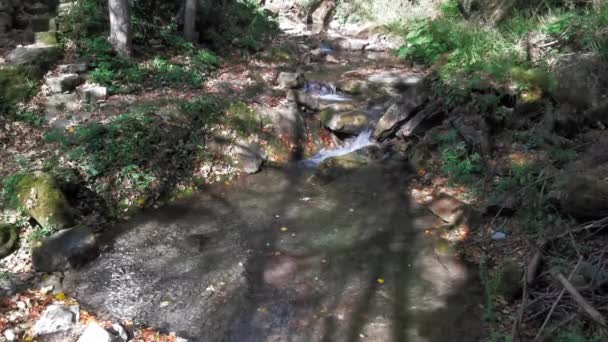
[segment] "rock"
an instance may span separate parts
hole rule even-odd
[[[107,331],[94,321],[91,321],[87,326],[84,332],[77,341],[79,342],[113,342],[113,336]]]
[[[349,134],[357,134],[364,130],[368,126],[369,122],[368,117],[363,113],[357,111],[337,112],[328,109],[321,112],[320,117],[322,123],[331,130],[337,132]]]
[[[82,80],[78,74],[63,74],[56,77],[51,77],[46,79],[46,84],[50,87],[51,92],[56,93],[60,93],[64,92],[71,91],[81,84]]]
[[[242,171],[251,174],[256,173],[260,170],[265,158],[262,155],[260,147],[254,144],[242,141],[238,141],[233,148],[233,152],[237,163],[237,167]]]
[[[75,210],[70,205],[63,194],[52,175],[44,173],[24,174],[17,183],[16,188],[17,198],[22,208],[43,227],[51,230],[58,229],[64,229],[73,226]]]
[[[47,111],[52,111],[50,112],[56,111],[60,112],[66,110],[72,111],[77,110],[80,106],[80,98],[76,94],[70,93],[68,94],[54,94],[49,97],[47,101]]]
[[[563,212],[583,220],[594,219],[599,219],[608,216],[608,182],[588,176],[582,175],[575,175],[562,180],[558,185],[558,189],[556,195],[558,201]]]
[[[495,277],[497,278],[495,282],[496,286],[495,290],[497,294],[502,296],[509,301],[514,301],[519,297],[522,287],[523,271],[522,267],[515,262],[516,261],[506,260],[499,268]]]
[[[3,223],[0,223],[0,259],[10,254],[16,246],[18,240],[18,236],[17,229],[15,225]]]
[[[303,107],[312,111],[318,111],[320,108],[320,103],[319,98],[305,91],[294,89],[290,89],[287,93],[287,100],[294,102]]]
[[[357,95],[355,94],[360,94],[368,90],[370,86],[369,82],[368,82],[364,80],[350,79],[351,80],[346,80],[339,83],[337,87],[338,88],[343,91],[350,94]]]
[[[19,47],[10,52],[6,58],[9,63],[15,65],[49,65],[60,59],[61,55],[59,47],[52,45],[30,45]]]
[[[75,63],[73,64],[64,64],[60,65],[57,67],[59,72],[62,73],[70,74],[83,73],[87,71],[89,66],[85,63]]]
[[[77,90],[83,102],[88,103],[95,103],[106,100],[108,93],[107,87],[95,85],[87,85]]]
[[[347,154],[326,159],[320,164],[314,174],[309,180],[311,183],[320,185],[329,183],[339,177],[362,167],[374,161],[382,159],[383,154],[379,147],[371,145]]]
[[[288,141],[296,146],[301,143],[305,133],[305,127],[303,118],[298,106],[296,103],[291,103],[286,106],[269,107],[267,106],[256,106],[256,112],[260,113],[261,119],[265,122],[271,122],[274,130],[278,136],[282,136]]]
[[[79,318],[79,306],[68,306],[61,304],[54,304],[48,306],[44,311],[39,319],[35,324],[33,328],[33,332],[35,336],[52,334],[72,329]]]
[[[368,51],[385,51],[396,50],[405,44],[405,40],[401,37],[390,34],[376,34],[368,39],[369,45],[364,48]]]
[[[604,75],[608,74],[608,62],[598,54],[594,53],[578,53],[576,54],[568,54],[561,58],[556,64],[555,70],[558,76],[558,86],[554,96],[557,101],[561,103],[568,103],[576,109],[583,110],[590,110],[598,106],[603,102],[608,100],[608,80]]]
[[[73,228],[63,230],[39,241],[35,241],[32,245],[32,265],[35,270],[39,272],[50,272],[61,271],[79,265],[96,257],[98,252],[97,242],[94,234],[88,227],[78,226]]]
[[[427,206],[430,211],[438,217],[450,225],[459,224],[464,220],[468,220],[473,212],[472,208],[467,204],[450,195],[443,193],[441,193],[433,200]]]
[[[501,241],[506,239],[507,237],[507,235],[503,232],[502,232],[499,231],[492,234],[491,239],[495,241]]]
[[[117,338],[118,339],[123,342],[127,342],[129,339],[129,335],[127,331],[121,324],[116,324],[116,323],[112,325],[112,329]]]
[[[0,298],[4,297],[8,297],[14,295],[17,291],[17,285],[11,277],[3,277],[1,278],[0,279]]]
[[[425,79],[424,76],[418,74],[406,73],[385,72],[378,74],[372,75],[368,77],[368,82],[377,86],[386,88],[405,89],[415,86],[423,85]]]
[[[4,337],[5,337],[7,341],[17,341],[17,337],[18,339],[16,332],[12,329],[6,329],[4,332]]]
[[[396,103],[391,105],[388,109],[382,116],[376,125],[373,135],[373,137],[381,141],[387,138],[397,130],[399,129],[400,124],[404,122],[411,115],[411,111],[407,110],[400,105]]]
[[[289,72],[281,72],[278,77],[277,81],[281,89],[293,89],[298,88],[303,86],[305,81],[304,74],[296,72],[295,73]]]
[[[57,34],[55,31],[47,31],[45,32],[36,32],[35,35],[35,43],[38,44],[42,44],[51,46],[54,45],[58,45]]]
[[[324,29],[328,28],[332,20],[335,13],[336,7],[334,0],[323,0],[313,2],[313,6],[310,10],[307,17],[307,23],[310,24],[320,25]]]

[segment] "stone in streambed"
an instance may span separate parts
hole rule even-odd
[[[78,74],[63,74],[56,77],[51,77],[46,79],[46,83],[49,87],[52,93],[60,93],[70,91],[74,89],[83,82]]]
[[[303,86],[305,79],[303,73],[294,72],[296,73],[288,72],[281,72],[278,77],[277,81],[281,89],[294,89]]]
[[[319,165],[315,173],[309,180],[311,183],[320,185],[329,183],[341,176],[347,174],[356,170],[375,161],[382,159],[383,154],[380,148],[376,146],[369,146],[347,154],[326,159]]]
[[[335,112],[331,109],[327,109],[320,113],[320,118],[324,126],[335,132],[350,134],[357,134],[363,131],[368,126],[369,122],[368,117],[363,113],[357,111]]]
[[[69,306],[61,304],[53,304],[55,305],[50,305],[45,309],[40,318],[35,324],[33,330],[35,336],[48,335],[70,330],[74,327],[79,318],[79,306]]]

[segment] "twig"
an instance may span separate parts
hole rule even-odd
[[[551,316],[553,313],[559,302],[563,296],[566,290],[565,286],[561,291],[557,298],[552,305],[550,310],[545,319],[533,341],[535,342],[539,340],[542,335],[542,333],[544,329],[550,320]],[[568,278],[569,281],[574,275],[577,271],[583,259],[584,258],[580,257],[576,265],[570,274]]]
[[[523,319],[524,312],[527,306],[528,287],[527,276],[528,271],[527,268],[524,272],[524,275],[522,300],[517,319],[513,327],[512,332],[512,341],[521,341],[520,327]]]
[[[528,267],[526,273],[526,282],[528,285],[532,285],[532,284],[536,278],[542,259],[542,252],[540,248],[535,252],[528,265]]]
[[[571,296],[578,305],[589,315],[591,319],[604,328],[608,327],[605,319],[600,312],[599,312],[590,304],[583,297],[570,282],[568,278],[567,280],[561,273],[557,272],[552,275],[561,283],[564,288]]]
[[[591,229],[596,228],[603,228],[607,226],[608,226],[608,217],[598,220],[589,222],[581,225],[573,229],[569,229],[569,230],[563,233],[554,236],[547,239],[547,241],[551,241],[559,239],[569,235],[572,234]]]

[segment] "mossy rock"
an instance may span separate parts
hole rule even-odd
[[[73,226],[75,210],[69,204],[64,196],[53,176],[45,173],[40,173],[36,174],[29,174],[23,175],[17,184],[15,189],[17,198],[21,207],[44,228],[51,229],[65,229]]]
[[[327,109],[321,112],[320,117],[323,124],[332,131],[349,134],[358,134],[368,126],[369,122],[368,118],[364,113],[356,111],[336,112],[330,109]]]
[[[0,223],[0,259],[10,254],[16,246],[18,238],[17,228],[13,224]]]
[[[54,31],[48,31],[46,32],[36,32],[35,35],[35,40],[37,44],[56,45],[58,44],[57,33]]]
[[[0,68],[0,112],[4,113],[9,112],[12,107],[21,102],[26,101],[36,93],[38,83],[37,81],[40,76],[40,72],[37,68],[27,67],[19,66],[21,67],[12,67]]]

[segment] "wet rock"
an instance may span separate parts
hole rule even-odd
[[[293,89],[298,88],[303,86],[305,81],[304,74],[296,72],[295,73],[289,72],[281,72],[278,77],[277,81],[281,89]]]
[[[34,65],[49,65],[60,59],[61,55],[60,49],[56,46],[52,45],[30,45],[19,47],[10,52],[6,58],[8,62],[14,65],[23,65],[27,64]]]
[[[85,63],[74,63],[72,64],[63,64],[58,66],[58,71],[62,73],[70,74],[74,74],[83,73],[87,71],[89,66]]]
[[[557,186],[557,190],[552,193],[552,200],[559,202],[561,208],[563,212],[583,220],[592,219],[598,219],[608,216],[608,182],[585,175],[576,175],[563,179]]]
[[[70,91],[74,89],[83,82],[78,74],[63,74],[56,77],[51,77],[46,79],[46,83],[49,87],[51,92],[56,93],[60,93]]]
[[[427,205],[428,209],[434,214],[449,224],[454,224],[461,220],[471,209],[467,204],[450,195],[442,193]]]
[[[113,336],[96,322],[92,321],[87,326],[84,332],[77,341],[79,342],[113,342],[114,340]]]
[[[333,112],[330,108],[321,112],[320,117],[321,121],[324,125],[326,127],[333,131],[348,134],[357,134],[364,130],[368,126],[369,122],[368,117],[363,113],[357,111],[339,112]]]
[[[97,241],[94,234],[88,227],[78,226],[70,229],[63,230],[41,240],[33,242],[32,246],[32,265],[35,270],[41,272],[52,272],[64,270],[72,267],[80,265],[96,257],[98,253]]]
[[[408,89],[405,95],[400,100],[389,107],[378,122],[373,133],[373,137],[381,141],[386,139],[397,132],[402,124],[408,119],[417,111],[418,111],[428,98],[427,92],[420,87],[413,87]]]
[[[0,259],[10,254],[16,246],[18,239],[18,234],[16,226],[12,224],[0,223]]]
[[[347,93],[357,95],[355,94],[360,94],[368,90],[370,86],[369,82],[362,80],[350,79],[352,80],[348,80],[340,82],[337,87],[341,90]]]
[[[287,100],[294,102],[303,107],[312,111],[318,111],[320,108],[320,102],[318,98],[312,94],[301,90],[291,89],[287,93]]]
[[[79,318],[79,306],[68,306],[61,304],[54,304],[48,306],[42,314],[39,320],[35,324],[33,328],[34,336],[47,335],[70,330],[74,327]]]
[[[244,141],[239,141],[233,148],[233,152],[235,156],[237,168],[246,173],[252,174],[258,172],[261,168],[265,158],[264,157],[259,146],[252,143],[248,143]]]
[[[52,175],[44,173],[24,174],[17,183],[16,188],[17,198],[22,208],[43,227],[49,229],[64,229],[73,226],[75,210],[69,204]]]
[[[108,89],[103,86],[91,85],[87,85],[79,89],[78,88],[78,93],[83,102],[88,103],[95,103],[106,100],[108,93]]]
[[[359,150],[340,156],[329,158],[321,163],[313,176],[309,180],[311,183],[320,185],[328,183],[336,179],[341,176],[358,169],[374,161],[380,160],[382,157],[382,152],[378,146],[369,146]]]

